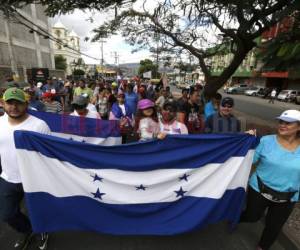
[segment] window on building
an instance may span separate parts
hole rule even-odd
[[[61,34],[61,31],[60,30],[56,30],[56,32],[55,32],[57,37],[60,38]]]

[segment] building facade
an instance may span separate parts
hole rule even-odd
[[[31,4],[17,11],[21,15],[16,15],[15,20],[8,19],[0,13],[0,85],[8,75],[13,76],[16,81],[21,82],[26,82],[28,81],[26,72],[32,68],[47,68],[51,70],[55,68],[53,48],[47,32],[51,32],[50,24],[48,18],[44,13],[43,7],[35,4]],[[39,32],[42,28],[46,32]]]
[[[58,20],[54,25],[52,28],[52,33],[55,38],[59,40],[59,42],[54,43],[54,52],[55,56],[60,55],[64,57],[66,59],[67,67],[66,71],[67,75],[72,75],[72,73],[79,59],[81,59],[80,48],[80,39],[78,35],[76,34],[74,30],[70,31],[64,26],[60,20]]]

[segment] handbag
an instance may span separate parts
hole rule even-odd
[[[257,176],[258,186],[261,194],[266,194],[274,201],[278,201],[282,202],[286,201],[286,202],[290,201],[293,196],[294,196],[296,192],[280,192],[273,189],[264,184],[258,175]]]

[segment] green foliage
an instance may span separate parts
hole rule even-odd
[[[278,33],[280,34],[271,40],[266,42],[261,45],[262,49],[260,50],[258,55],[260,59],[264,62],[263,70],[270,70],[283,71],[296,69],[300,67],[300,13],[296,12],[293,17],[294,19],[293,25],[285,32]]]
[[[66,58],[65,58],[61,55],[56,55],[55,58],[55,68],[61,70],[65,70],[67,69],[67,65]]]
[[[73,75],[77,76],[81,76],[85,75],[85,71],[80,69],[76,69],[73,71]]]
[[[152,75],[155,76],[153,75],[157,76],[158,72],[158,66],[155,64],[149,59],[145,59],[140,61],[140,65],[138,71],[139,75],[141,75],[146,72],[151,71],[152,71]]]
[[[252,49],[257,46],[255,39],[261,36],[263,32],[267,30],[285,17],[289,16],[300,8],[300,0],[278,0],[274,1],[262,0],[217,0],[203,1],[187,0],[157,1],[148,8],[149,1],[144,1],[143,8],[135,9],[133,3],[137,0],[28,0],[22,1],[9,0],[1,2],[0,10],[9,12],[11,6],[19,7],[25,4],[34,3],[39,3],[47,7],[46,11],[50,16],[72,12],[76,9],[102,11],[115,10],[115,15],[101,26],[95,30],[94,42],[100,39],[119,32],[123,35],[128,43],[138,49],[143,49],[160,46],[170,50],[178,56],[184,54],[190,54],[197,58],[207,81],[205,90],[209,92],[215,92],[229,79]],[[211,77],[210,71],[207,65],[208,59],[217,54],[225,53],[228,47],[234,56],[231,62],[218,77]],[[224,49],[223,43],[231,44]]]
[[[15,0],[2,0],[1,2],[0,9],[5,10],[3,11],[8,11],[8,7],[12,7],[21,8],[29,4],[35,3],[43,5],[46,9],[46,13],[50,16],[54,16],[58,14],[64,14],[73,12],[75,9],[88,10],[96,10],[100,11],[106,8],[114,8],[124,6],[125,2],[125,6],[137,0],[25,0],[21,1]]]

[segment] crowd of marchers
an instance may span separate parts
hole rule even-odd
[[[145,81],[131,81],[107,82],[103,80],[92,82],[82,80],[71,82],[60,79],[52,78],[43,83],[38,82],[27,87],[22,90],[14,82],[2,91],[2,98],[1,102],[4,113],[0,118],[0,153],[2,169],[0,177],[0,220],[5,222],[20,234],[13,249],[26,249],[33,236],[30,220],[19,208],[24,195],[16,155],[13,135],[15,130],[29,130],[49,134],[50,130],[45,122],[29,114],[28,109],[44,112],[61,113],[82,117],[111,120],[119,120],[123,144],[133,140],[147,141],[157,138],[162,140],[168,135],[211,133],[246,133],[256,136],[256,130],[242,131],[240,122],[233,114],[234,100],[230,97],[223,97],[218,92],[209,100],[205,100],[202,88],[197,85],[189,89],[183,89],[181,97],[176,99],[172,94],[169,87]],[[266,216],[264,231],[257,245],[257,250],[269,249],[276,239],[300,197],[300,112],[296,110],[286,110],[280,116],[275,117],[278,121],[277,134],[263,136],[255,151],[253,164],[255,168],[250,178],[246,206],[239,222],[254,222],[259,220],[262,216]],[[48,240],[48,233],[42,233],[39,239],[38,248],[42,250],[46,249]]]

